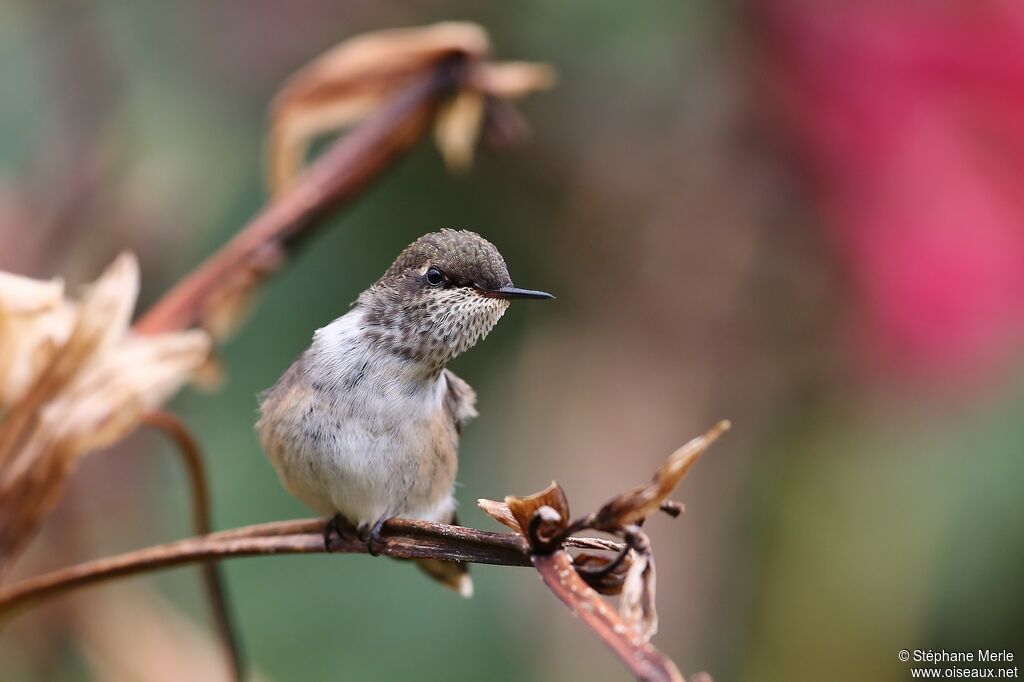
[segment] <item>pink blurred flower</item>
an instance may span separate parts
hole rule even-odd
[[[767,84],[797,142],[838,254],[846,265],[858,306],[852,337],[868,359],[887,370],[898,368],[918,377],[987,376],[1020,352],[1024,338],[1024,4],[1014,0],[968,0],[940,2],[893,0],[752,0],[769,57]]]

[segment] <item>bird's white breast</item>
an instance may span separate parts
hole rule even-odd
[[[371,524],[381,517],[396,515],[448,522],[452,509],[452,491],[456,468],[457,433],[442,404],[447,387],[445,374],[425,374],[419,364],[391,353],[365,333],[367,325],[362,307],[358,307],[316,332],[312,346],[264,397],[258,429],[269,457],[290,491],[319,513],[327,515],[339,512],[356,524]]]

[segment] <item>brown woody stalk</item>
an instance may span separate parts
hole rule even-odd
[[[164,411],[156,411],[144,414],[141,423],[162,432],[175,443],[184,463],[189,481],[193,514],[193,532],[197,535],[208,535],[212,530],[209,489],[202,450],[184,423],[174,414]],[[223,576],[218,563],[211,561],[203,563],[200,567],[214,622],[227,656],[233,680],[245,680],[245,667],[238,636],[232,620]]]

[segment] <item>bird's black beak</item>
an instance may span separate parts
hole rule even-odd
[[[523,299],[552,300],[556,298],[552,294],[541,291],[523,289],[510,286],[506,286],[498,289],[486,289],[478,287],[478,291],[485,296],[504,299]]]

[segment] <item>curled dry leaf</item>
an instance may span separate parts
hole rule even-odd
[[[34,334],[43,351],[29,349],[28,355],[42,353],[48,358],[19,393],[12,395],[10,405],[0,424],[0,569],[8,565],[34,533],[42,519],[52,509],[77,458],[90,451],[113,444],[134,428],[142,412],[157,407],[170,398],[204,361],[211,345],[205,332],[192,331],[143,336],[132,335],[128,327],[138,290],[138,265],[132,254],[121,254],[78,303],[56,303],[69,309],[72,321],[63,341],[54,345],[55,335]],[[8,336],[0,336],[0,357],[6,357]],[[38,318],[38,324],[51,324],[44,318]]]
[[[620,594],[623,589],[624,582],[632,561],[632,553],[627,554],[624,559],[609,569],[610,564],[617,560],[617,556],[611,556],[586,552],[580,552],[573,557],[573,562],[584,581],[592,588],[601,594],[612,596]]]
[[[428,26],[386,30],[364,34],[344,41],[298,71],[286,81],[273,102],[268,146],[269,184],[273,194],[278,195],[292,183],[299,172],[312,141],[319,135],[343,129],[367,117],[395,93],[413,80],[435,69],[446,60],[461,58],[463,63],[458,86],[438,118],[437,140],[446,162],[456,168],[468,165],[483,120],[484,96],[515,100],[535,90],[551,87],[554,81],[554,72],[548,66],[523,63],[492,64],[484,61],[490,50],[488,34],[478,25],[465,22],[444,22]]]
[[[613,498],[596,513],[592,527],[601,530],[611,531],[639,523],[648,516],[658,510],[703,452],[723,433],[731,427],[729,420],[723,420],[703,435],[691,440],[673,453],[658,470],[650,482]]]
[[[630,549],[631,563],[625,577],[621,592],[620,613],[624,620],[632,624],[644,641],[648,641],[657,631],[658,620],[655,603],[655,571],[653,555],[649,552],[637,552]]]

